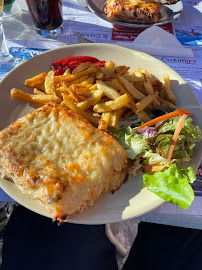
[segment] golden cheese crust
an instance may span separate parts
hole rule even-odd
[[[124,180],[127,174],[126,164],[127,162],[125,151],[115,139],[105,132],[100,131],[94,127],[85,119],[61,105],[49,103],[14,122],[7,128],[0,132],[0,165],[2,176],[11,178],[22,192],[35,199],[40,202],[53,217],[61,221],[92,204],[102,193],[118,189],[121,184]]]
[[[159,14],[160,10],[159,6],[159,2],[155,0],[108,0],[105,7],[105,12],[107,15],[108,19],[122,21],[132,23],[149,24],[153,24],[158,22],[159,18]]]

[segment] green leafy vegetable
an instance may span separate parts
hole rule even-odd
[[[194,126],[192,123],[192,118],[188,117],[185,121],[184,125],[177,140],[172,156],[173,159],[190,160],[191,160],[193,154],[193,150],[197,141],[201,140],[201,132],[198,126]],[[157,134],[153,137],[149,138],[147,138],[147,142],[151,145],[153,150],[161,155],[162,157],[167,158],[170,146],[172,142],[173,135],[176,128],[177,122],[178,124],[179,117],[175,117],[171,119],[170,119],[159,126]]]
[[[165,200],[186,209],[190,206],[194,198],[194,193],[190,183],[194,182],[196,178],[196,172],[194,168],[190,167],[185,169],[181,168],[180,162],[183,160],[191,160],[192,158],[193,150],[197,141],[200,141],[201,137],[201,133],[200,129],[192,124],[192,118],[187,117],[185,121],[182,129],[175,145],[171,161],[168,168],[152,173],[145,173],[143,176],[144,184],[149,190]],[[153,133],[148,134],[147,130],[142,132],[141,134],[137,134],[132,128],[126,126],[122,126],[114,130],[111,134],[122,146],[125,149],[127,157],[134,160],[141,159],[141,163],[144,166],[160,166],[165,164],[167,159],[169,150],[173,140],[173,135],[176,129],[179,117],[175,117],[161,123]]]
[[[173,159],[184,159],[189,160],[192,158],[193,150],[195,146],[195,141],[187,140],[187,137],[184,135],[179,135],[179,136],[175,145],[175,147],[172,156]],[[160,155],[166,159],[168,155],[169,149],[172,142],[173,134],[157,134],[157,136],[150,138],[147,139],[148,143],[150,143],[153,147],[154,150],[155,148],[155,152],[160,153]]]
[[[186,169],[182,169],[178,163],[174,163],[170,165],[171,166],[163,171],[152,173],[147,173],[143,175],[144,184],[149,190],[165,200],[186,209],[190,206],[194,198],[194,193],[192,188],[189,183],[193,183],[196,178],[194,168],[190,167]]]
[[[160,154],[159,156],[159,153],[155,153],[151,151],[145,151],[145,152],[142,156],[144,160],[144,166],[148,165],[152,166],[157,165],[161,165],[165,164],[166,160],[167,159],[163,158]]]
[[[182,129],[180,133],[180,135],[185,135],[188,142],[190,140],[193,141],[199,141],[201,138],[201,132],[199,127],[192,124],[193,119],[191,117],[187,117],[185,121]],[[160,127],[158,130],[158,134],[163,133],[169,133],[173,134],[176,128],[176,126],[179,120],[179,117],[176,117],[172,118],[167,121],[162,125]]]
[[[111,134],[122,146],[126,151],[126,154],[128,158],[133,159],[137,157],[138,155],[142,154],[145,150],[149,148],[149,146],[146,141],[146,138],[140,135],[135,133],[130,127],[123,126],[118,128],[112,133]]]

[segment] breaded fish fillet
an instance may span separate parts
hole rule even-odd
[[[159,2],[156,0],[107,0],[105,8],[105,13],[107,14],[107,18],[113,20],[117,20],[132,23],[153,24],[158,22],[160,10],[159,6]]]
[[[127,175],[127,159],[125,151],[114,138],[105,132],[100,131],[94,127],[85,119],[61,105],[49,103],[32,112],[13,123],[7,128],[0,132],[0,168],[2,177],[12,179],[17,186],[21,191],[39,202],[48,212],[52,214],[53,218],[61,221],[65,220],[70,216],[82,210],[93,203],[102,193],[118,189]]]

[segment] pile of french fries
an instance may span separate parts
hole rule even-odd
[[[72,71],[68,68],[63,75],[56,76],[54,70],[51,70],[47,73],[42,73],[25,81],[26,86],[33,89],[33,95],[15,88],[11,89],[11,96],[17,98],[30,102],[41,104],[47,103],[51,101],[62,104],[88,120],[100,130],[108,130],[109,127],[116,128],[120,117],[129,117],[135,114],[144,122],[151,120],[148,112],[152,105],[163,106],[168,106],[173,109],[177,109],[176,104],[175,97],[170,88],[170,82],[169,75],[165,75],[163,83],[152,76],[149,72],[144,69],[140,68],[133,72],[128,73],[129,67],[124,66],[116,66],[114,62],[107,61],[104,68],[95,65],[86,63],[80,64],[77,68]]]

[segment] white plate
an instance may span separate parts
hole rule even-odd
[[[106,4],[106,0],[87,0],[88,6],[89,9],[99,17],[104,20],[109,22],[115,25],[130,28],[147,28],[153,25],[162,25],[171,22],[179,17],[182,13],[183,9],[183,5],[181,1],[179,1],[175,4],[168,5],[164,5],[160,4],[160,13],[159,20],[157,23],[153,24],[147,24],[129,23],[116,20],[109,20],[104,12],[104,8]]]
[[[179,107],[184,107],[193,112],[195,124],[199,125],[202,130],[202,116],[202,110],[196,97],[193,92],[187,84],[176,72],[159,60],[146,54],[130,49],[114,45],[104,44],[78,44],[59,48],[45,52],[30,59],[20,65],[10,72],[0,83],[0,91],[1,95],[0,104],[0,130],[6,127],[12,122],[36,108],[33,104],[29,104],[23,101],[16,99],[11,99],[9,92],[14,87],[27,91],[29,90],[24,85],[24,80],[43,72],[48,72],[50,68],[50,64],[54,61],[68,56],[81,55],[89,55],[105,61],[111,60],[118,64],[124,64],[131,67],[130,71],[134,71],[138,66],[146,69],[162,81],[165,74],[169,74],[171,79],[171,87],[173,90]],[[107,194],[103,195],[95,202],[94,207],[85,210],[80,214],[78,214],[73,218],[69,222],[87,224],[100,224],[116,222],[120,221],[124,219],[136,217],[144,214],[152,210],[161,205],[164,201],[143,187],[142,175],[140,174],[121,186],[121,188],[113,194]],[[13,183],[1,178],[0,183],[1,188],[11,197],[19,203],[31,210],[45,216],[51,217],[38,203],[22,194]],[[200,142],[195,149],[192,163],[198,166],[201,159],[202,145]]]

